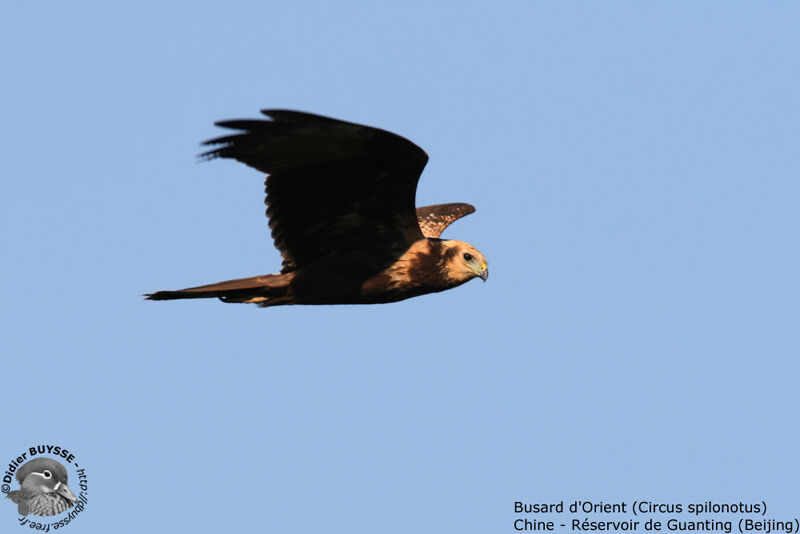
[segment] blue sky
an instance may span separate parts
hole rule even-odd
[[[514,501],[654,499],[669,502],[765,500],[778,517],[797,515],[800,252],[798,5],[792,3],[484,2],[323,3],[315,2],[18,3],[5,9],[0,26],[3,125],[1,129],[3,294],[0,310],[3,363],[0,462],[38,443],[61,444],[77,454],[90,480],[89,504],[70,532],[512,532]],[[232,161],[195,162],[199,142],[219,134],[214,120],[255,116],[264,107],[306,110],[384,128],[408,137],[431,154],[418,191],[418,204],[469,201],[479,209],[444,234],[478,246],[490,261],[491,278],[444,293],[381,306],[259,308],[211,301],[144,302],[141,293],[277,271],[281,262],[267,235],[260,174]],[[13,507],[2,501],[1,520],[15,529]]]

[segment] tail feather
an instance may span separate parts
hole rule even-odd
[[[270,305],[291,303],[290,288],[291,274],[279,274],[275,275],[266,275],[232,280],[178,290],[159,291],[144,295],[147,300],[166,300],[204,298],[218,298],[224,302],[242,303],[251,302],[266,306]]]

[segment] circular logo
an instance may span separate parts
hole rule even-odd
[[[51,529],[61,528],[69,524],[84,510],[87,503],[88,481],[85,469],[78,464],[75,454],[65,448],[48,444],[30,447],[9,462],[2,476],[2,484],[0,488],[19,513],[18,524],[22,526],[47,532]]]

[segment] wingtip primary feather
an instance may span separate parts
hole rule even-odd
[[[165,290],[163,291],[157,291],[153,293],[142,295],[145,300],[157,301],[199,298],[208,298],[210,295],[193,294],[189,291],[183,290],[173,291]]]
[[[274,121],[270,121],[249,119],[232,119],[219,121],[214,123],[216,126],[230,129],[246,131],[258,131],[274,129],[275,126]]]
[[[271,119],[273,123],[278,122],[312,123],[341,124],[355,124],[346,121],[312,113],[285,109],[261,109],[260,113]]]
[[[171,297],[167,294],[175,292],[167,291],[157,291],[153,293],[146,294],[140,295],[146,300],[155,300],[153,301],[162,300],[168,300],[175,297]]]

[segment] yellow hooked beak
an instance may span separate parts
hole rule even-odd
[[[485,282],[488,278],[489,273],[488,271],[488,267],[486,263],[482,263],[480,271],[476,270],[475,271],[476,274]]]

